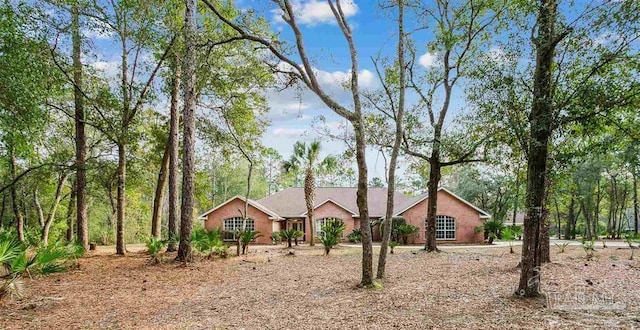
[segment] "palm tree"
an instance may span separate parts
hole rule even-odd
[[[318,170],[325,171],[330,171],[336,168],[337,162],[333,156],[328,156],[319,161],[319,155],[321,146],[319,141],[315,140],[308,145],[304,142],[299,141],[295,143],[293,153],[290,160],[284,162],[284,171],[288,173],[299,173],[303,170],[305,174],[304,185],[304,189],[307,212],[310,226],[309,235],[310,239],[309,241],[311,246],[315,245],[314,237],[315,233],[315,225],[313,219],[313,207],[315,191],[315,178],[314,171]]]

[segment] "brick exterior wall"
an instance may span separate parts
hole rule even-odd
[[[343,220],[346,227],[343,233],[343,240],[346,240],[347,235],[351,233],[354,228],[359,228],[359,221],[354,220],[352,213],[339,206],[331,201],[327,201],[327,202],[316,208],[313,215],[314,220],[317,220],[330,217],[337,218]],[[305,229],[310,230],[309,218],[307,216],[305,219]]]
[[[242,216],[238,210],[244,210],[244,201],[238,198],[236,198],[222,207],[214,211],[207,215],[207,218],[204,223],[205,229],[210,230],[223,226],[223,220]],[[256,239],[256,244],[271,244],[272,242],[270,237],[272,232],[273,224],[273,220],[269,219],[268,215],[253,206],[249,205],[248,212],[249,218],[254,220],[255,230],[260,232],[263,236]]]
[[[482,225],[483,221],[479,216],[479,212],[461,201],[445,191],[442,190],[438,191],[437,211],[437,215],[443,215],[450,216],[455,218],[456,236],[456,240],[438,240],[438,242],[449,243],[479,243],[483,242],[483,233],[474,233],[474,227]],[[419,227],[419,231],[409,239],[409,242],[418,244],[425,243],[425,223],[427,212],[427,207],[428,197],[400,215],[408,221],[406,223]]]
[[[443,243],[481,243],[483,239],[483,233],[474,234],[474,227],[482,225],[483,221],[476,210],[462,202],[447,192],[440,190],[438,194],[438,215],[455,217],[456,235],[456,240],[438,240]],[[330,217],[340,218],[344,221],[346,228],[343,234],[343,241],[347,241],[346,237],[355,229],[360,227],[360,218],[354,218],[352,214],[335,203],[329,201],[314,210],[314,220]],[[409,243],[420,244],[425,243],[425,223],[428,199],[425,199],[400,215],[406,219],[407,223],[419,227],[419,231],[409,239]],[[268,215],[249,204],[249,218],[254,219],[255,229],[265,235],[256,240],[256,244],[272,244],[270,237],[274,230],[278,230],[285,223],[271,220]],[[240,199],[236,198],[222,207],[208,214],[204,224],[207,231],[222,226],[225,219],[241,216],[238,210],[244,210],[244,202]],[[373,237],[375,241],[380,241],[379,229],[377,225],[373,230]],[[309,219],[305,217],[305,231],[310,230]],[[371,218],[372,222],[378,218]]]

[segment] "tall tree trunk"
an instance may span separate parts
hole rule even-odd
[[[557,231],[558,239],[560,239],[562,238],[561,229],[561,219],[559,207],[558,200],[557,198],[554,198],[554,202],[556,211],[556,217]]]
[[[42,209],[40,201],[39,202],[38,192],[36,189],[33,194],[33,200],[36,211],[38,222],[42,230],[44,227],[44,213]]]
[[[12,183],[10,190],[12,201],[12,206],[16,221],[16,227],[18,239],[21,243],[25,241],[24,230],[24,219],[22,214],[20,210],[19,202],[17,196],[17,192],[16,185]],[[10,158],[10,167],[12,181],[16,179],[17,173],[17,169],[15,153],[13,146],[9,146]]]
[[[565,229],[565,239],[569,239],[573,238],[574,223],[575,215],[575,200],[573,192],[571,192],[570,200],[569,204],[567,217]]]
[[[606,238],[611,238],[614,234],[616,226],[616,215],[618,206],[617,203],[617,185],[616,181],[617,181],[615,176],[611,176],[611,185],[609,195],[609,206],[607,222],[607,229]]]
[[[171,144],[169,140],[168,140],[165,148],[159,172],[158,177],[154,199],[154,203],[152,217],[152,229],[151,235],[158,239],[161,239],[161,227],[162,213],[164,198],[165,187],[167,183],[167,175],[169,164],[169,156]]]
[[[580,207],[585,218],[585,226],[583,236],[586,240],[590,240],[593,238],[592,233],[592,224],[591,226],[592,220],[592,215],[591,210],[588,209],[583,199],[581,202],[580,200]]]
[[[596,199],[595,203],[594,214],[592,218],[592,226],[591,230],[592,232],[592,237],[595,237],[595,239],[599,239],[599,233],[598,233],[600,214],[600,203],[602,198],[600,186],[600,182],[598,182],[596,189]]]
[[[169,241],[167,249],[168,252],[176,251],[177,226],[179,217],[179,208],[178,204],[179,194],[179,114],[178,104],[180,95],[180,82],[181,66],[179,62],[179,58],[178,53],[174,50],[172,64],[174,73],[171,79],[171,93],[170,116],[170,134],[169,138],[170,144],[169,169],[169,208],[168,237]]]
[[[639,210],[638,195],[637,178],[637,174],[635,170],[632,172],[633,188],[633,202],[634,208],[633,212],[634,222],[634,233],[638,234],[639,226]]]
[[[313,168],[309,167],[306,171],[304,183],[304,187],[305,199],[307,211],[307,216],[309,220],[309,246],[315,246],[315,235],[316,225],[313,216],[314,197],[315,193],[315,183],[313,173]]]
[[[627,204],[628,190],[628,188],[625,184],[620,201],[620,210],[619,215],[618,224],[616,232],[616,238],[619,239],[621,238],[621,234],[623,229],[623,221],[625,216],[625,212]],[[628,220],[627,222],[627,229],[628,227]]]
[[[393,216],[396,178],[395,174],[399,152],[404,134],[403,127],[403,120],[405,103],[406,75],[405,67],[404,30],[404,0],[398,0],[398,47],[397,51],[399,74],[399,95],[397,112],[395,115],[395,139],[389,163],[387,182],[387,199],[385,217],[382,225],[383,229],[382,241],[381,244],[376,278],[381,279],[385,277],[387,253],[391,235],[391,222]]]
[[[517,293],[522,296],[530,297],[539,295],[540,271],[539,267],[541,263],[540,253],[542,241],[541,230],[541,225],[545,223],[547,215],[545,208],[547,173],[548,146],[552,131],[553,110],[552,89],[552,72],[555,48],[560,39],[555,33],[556,13],[556,5],[555,0],[541,0],[538,8],[537,27],[537,36],[534,41],[536,54],[536,65],[534,75],[533,102],[531,112],[529,116],[530,130],[527,170],[526,216],[524,223],[524,236],[523,240],[520,281]]]
[[[438,185],[441,178],[441,168],[439,158],[439,149],[435,147],[438,142],[434,142],[434,152],[432,153],[432,157],[430,161],[430,169],[428,187],[427,212],[426,229],[425,237],[426,241],[424,250],[430,252],[434,252],[438,251],[436,244],[436,224],[437,202],[437,197]]]
[[[73,6],[71,12],[72,51],[73,69],[74,91],[75,119],[75,145],[76,159],[75,163],[76,171],[76,205],[77,237],[78,241],[85,249],[89,249],[87,202],[86,189],[86,163],[87,149],[85,129],[85,120],[84,97],[81,90],[83,87],[83,69],[81,59],[81,39],[79,19],[79,7]]]
[[[195,156],[195,121],[196,91],[195,87],[197,62],[196,55],[196,13],[195,0],[186,0],[185,23],[185,54],[184,63],[185,81],[183,89],[184,102],[183,115],[183,123],[184,127],[183,134],[183,178],[182,191],[181,220],[180,241],[178,253],[176,260],[181,261],[189,261],[192,259],[190,238],[192,227],[194,200]]]
[[[356,115],[358,119],[351,121],[354,128],[356,143],[356,158],[358,169],[358,185],[356,202],[358,207],[360,223],[362,246],[363,251],[362,258],[362,276],[360,286],[367,287],[373,285],[373,256],[372,239],[368,206],[368,171],[366,161],[366,145],[364,129],[364,121],[361,113]]]
[[[249,209],[249,200],[251,189],[251,183],[253,168],[253,162],[248,154],[242,149],[242,152],[249,164],[247,178],[247,182],[245,200],[243,214],[243,221],[241,235],[246,231],[246,227],[247,221],[249,217],[248,213]],[[242,245],[242,255],[246,255],[248,245]],[[241,237],[238,237],[238,242],[240,247]],[[239,139],[237,143],[240,143]]]
[[[550,255],[550,230],[551,224],[550,213],[548,209],[545,209],[542,221],[544,221],[540,225],[540,244],[539,242],[540,263],[547,263],[551,262]]]
[[[540,227],[540,240],[539,245],[540,263],[547,263],[551,262],[550,255],[550,238],[551,222],[550,209],[545,206],[541,220]],[[545,182],[545,187],[543,200],[546,202],[548,199],[548,193],[550,190],[550,182],[548,176]]]
[[[516,227],[516,222],[518,206],[519,199],[520,183],[520,177],[519,179],[520,171],[520,166],[518,165],[516,169],[515,190],[513,208],[512,225]]]
[[[6,194],[4,193],[2,193],[2,203],[0,211],[0,232],[3,228],[3,222],[5,213],[6,205]]]
[[[55,194],[54,200],[49,210],[49,213],[44,221],[44,225],[42,229],[41,240],[46,247],[48,243],[49,234],[51,225],[55,217],[58,206],[62,197],[62,191],[67,178],[69,174],[65,173],[60,175]]]
[[[71,189],[67,211],[66,220],[67,222],[66,239],[68,243],[72,242],[74,238],[73,214],[74,208],[76,204],[76,185],[74,181],[71,185]]]
[[[124,142],[120,141],[118,144],[118,161],[117,184],[117,208],[116,231],[116,253],[123,256],[126,252],[124,232],[125,228],[125,218],[126,196],[126,146]]]

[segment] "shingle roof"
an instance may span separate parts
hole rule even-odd
[[[307,211],[304,196],[304,188],[300,187],[291,187],[283,190],[267,197],[257,200],[257,202],[282,217],[298,217],[302,215]],[[320,187],[315,189],[314,207],[330,199],[334,201],[352,213],[357,215],[359,213],[356,201],[357,187]],[[369,188],[368,193],[368,202],[370,217],[383,217],[386,210],[387,188]],[[397,192],[395,194],[395,205],[407,205],[407,202],[413,199]]]
[[[394,207],[394,216],[399,215],[416,204],[428,198],[428,192],[424,192],[426,193],[421,194],[410,199],[402,204],[395,204],[399,206]],[[440,187],[437,191],[444,191],[452,196],[475,210],[480,214],[480,218],[491,218],[491,215],[487,212],[477,207],[444,187]]]

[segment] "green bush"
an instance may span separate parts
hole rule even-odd
[[[324,251],[325,255],[329,255],[330,251],[334,246],[338,244],[338,238],[333,235],[329,235],[325,234],[325,235],[319,238],[324,247]]]
[[[286,240],[289,248],[293,247],[292,246],[292,241],[304,236],[304,233],[301,231],[291,228],[292,229],[281,230],[280,233],[280,237],[284,240]]]
[[[640,238],[638,238],[638,235],[633,233],[627,233],[625,236],[625,240],[631,250],[631,254],[629,260],[633,260],[634,258],[634,250],[639,247],[637,247],[633,246],[633,243],[638,243],[640,246]]]
[[[488,220],[483,223],[483,227],[485,234],[485,235],[489,240],[490,245],[494,241],[490,235],[492,232],[495,236],[494,238],[500,238],[502,232],[505,227],[503,221],[498,219],[492,219]]]
[[[505,227],[502,231],[502,239],[508,242],[509,244],[510,249],[510,253],[514,254],[513,245],[513,241],[515,238],[515,234],[512,229],[511,227]]]
[[[406,219],[403,217],[392,217],[391,222],[391,240],[394,241],[399,241],[400,238],[398,234],[398,227],[402,225],[406,225]],[[383,233],[381,230],[381,234]]]
[[[595,250],[595,244],[593,239],[590,241],[585,241],[582,243],[583,247],[584,252],[585,251],[587,260],[591,260],[593,258]]]
[[[399,245],[399,242],[395,241],[391,241],[389,244],[390,250],[390,254],[394,254],[394,248]]]
[[[361,242],[362,235],[361,230],[362,229],[356,228],[347,236],[347,239],[352,243],[357,243]]]
[[[325,255],[329,255],[331,249],[336,245],[337,245],[342,236],[343,232],[346,228],[343,221],[338,219],[334,219],[326,222],[324,226],[320,229],[325,233],[320,239],[320,240],[324,247]]]
[[[24,244],[19,242],[14,232],[6,232],[0,231],[0,300],[9,296],[20,296],[21,278],[25,275],[31,277],[35,275],[46,275],[66,271],[68,264],[68,259],[80,255],[73,245],[66,245],[60,241],[43,246],[29,248]]]
[[[565,253],[566,248],[569,244],[568,242],[565,242],[561,243],[555,243],[555,245],[559,248],[559,252],[557,253]]]
[[[519,225],[511,225],[513,226],[509,226],[514,236],[514,239],[518,239],[518,240],[522,239],[523,233],[523,226]]]
[[[346,228],[346,226],[342,220],[338,219],[333,219],[327,221],[323,227],[322,225],[322,230],[325,234],[326,235],[331,235],[336,237],[336,239],[341,239],[343,234],[343,232]]]
[[[274,245],[280,244],[282,240],[281,235],[280,237],[280,232],[276,231],[277,232],[272,232],[271,237],[271,239]]]
[[[151,236],[146,243],[147,251],[151,256],[150,263],[154,264],[158,264],[162,261],[161,258],[161,253],[164,248],[167,244],[167,240],[158,240],[155,236]]]
[[[210,259],[217,255],[221,257],[226,257],[228,248],[223,241],[222,231],[219,227],[208,232],[205,228],[201,228],[192,232],[191,239],[192,244],[195,249],[200,253]]]
[[[251,242],[255,240],[255,239],[263,236],[260,232],[251,230],[248,230],[241,233],[240,240],[241,245],[242,253],[244,256],[248,252],[248,248]]]
[[[411,225],[401,224],[403,225],[399,225],[396,231],[397,231],[397,235],[402,238],[403,244],[408,244],[408,238],[416,233],[419,229],[418,227]]]

